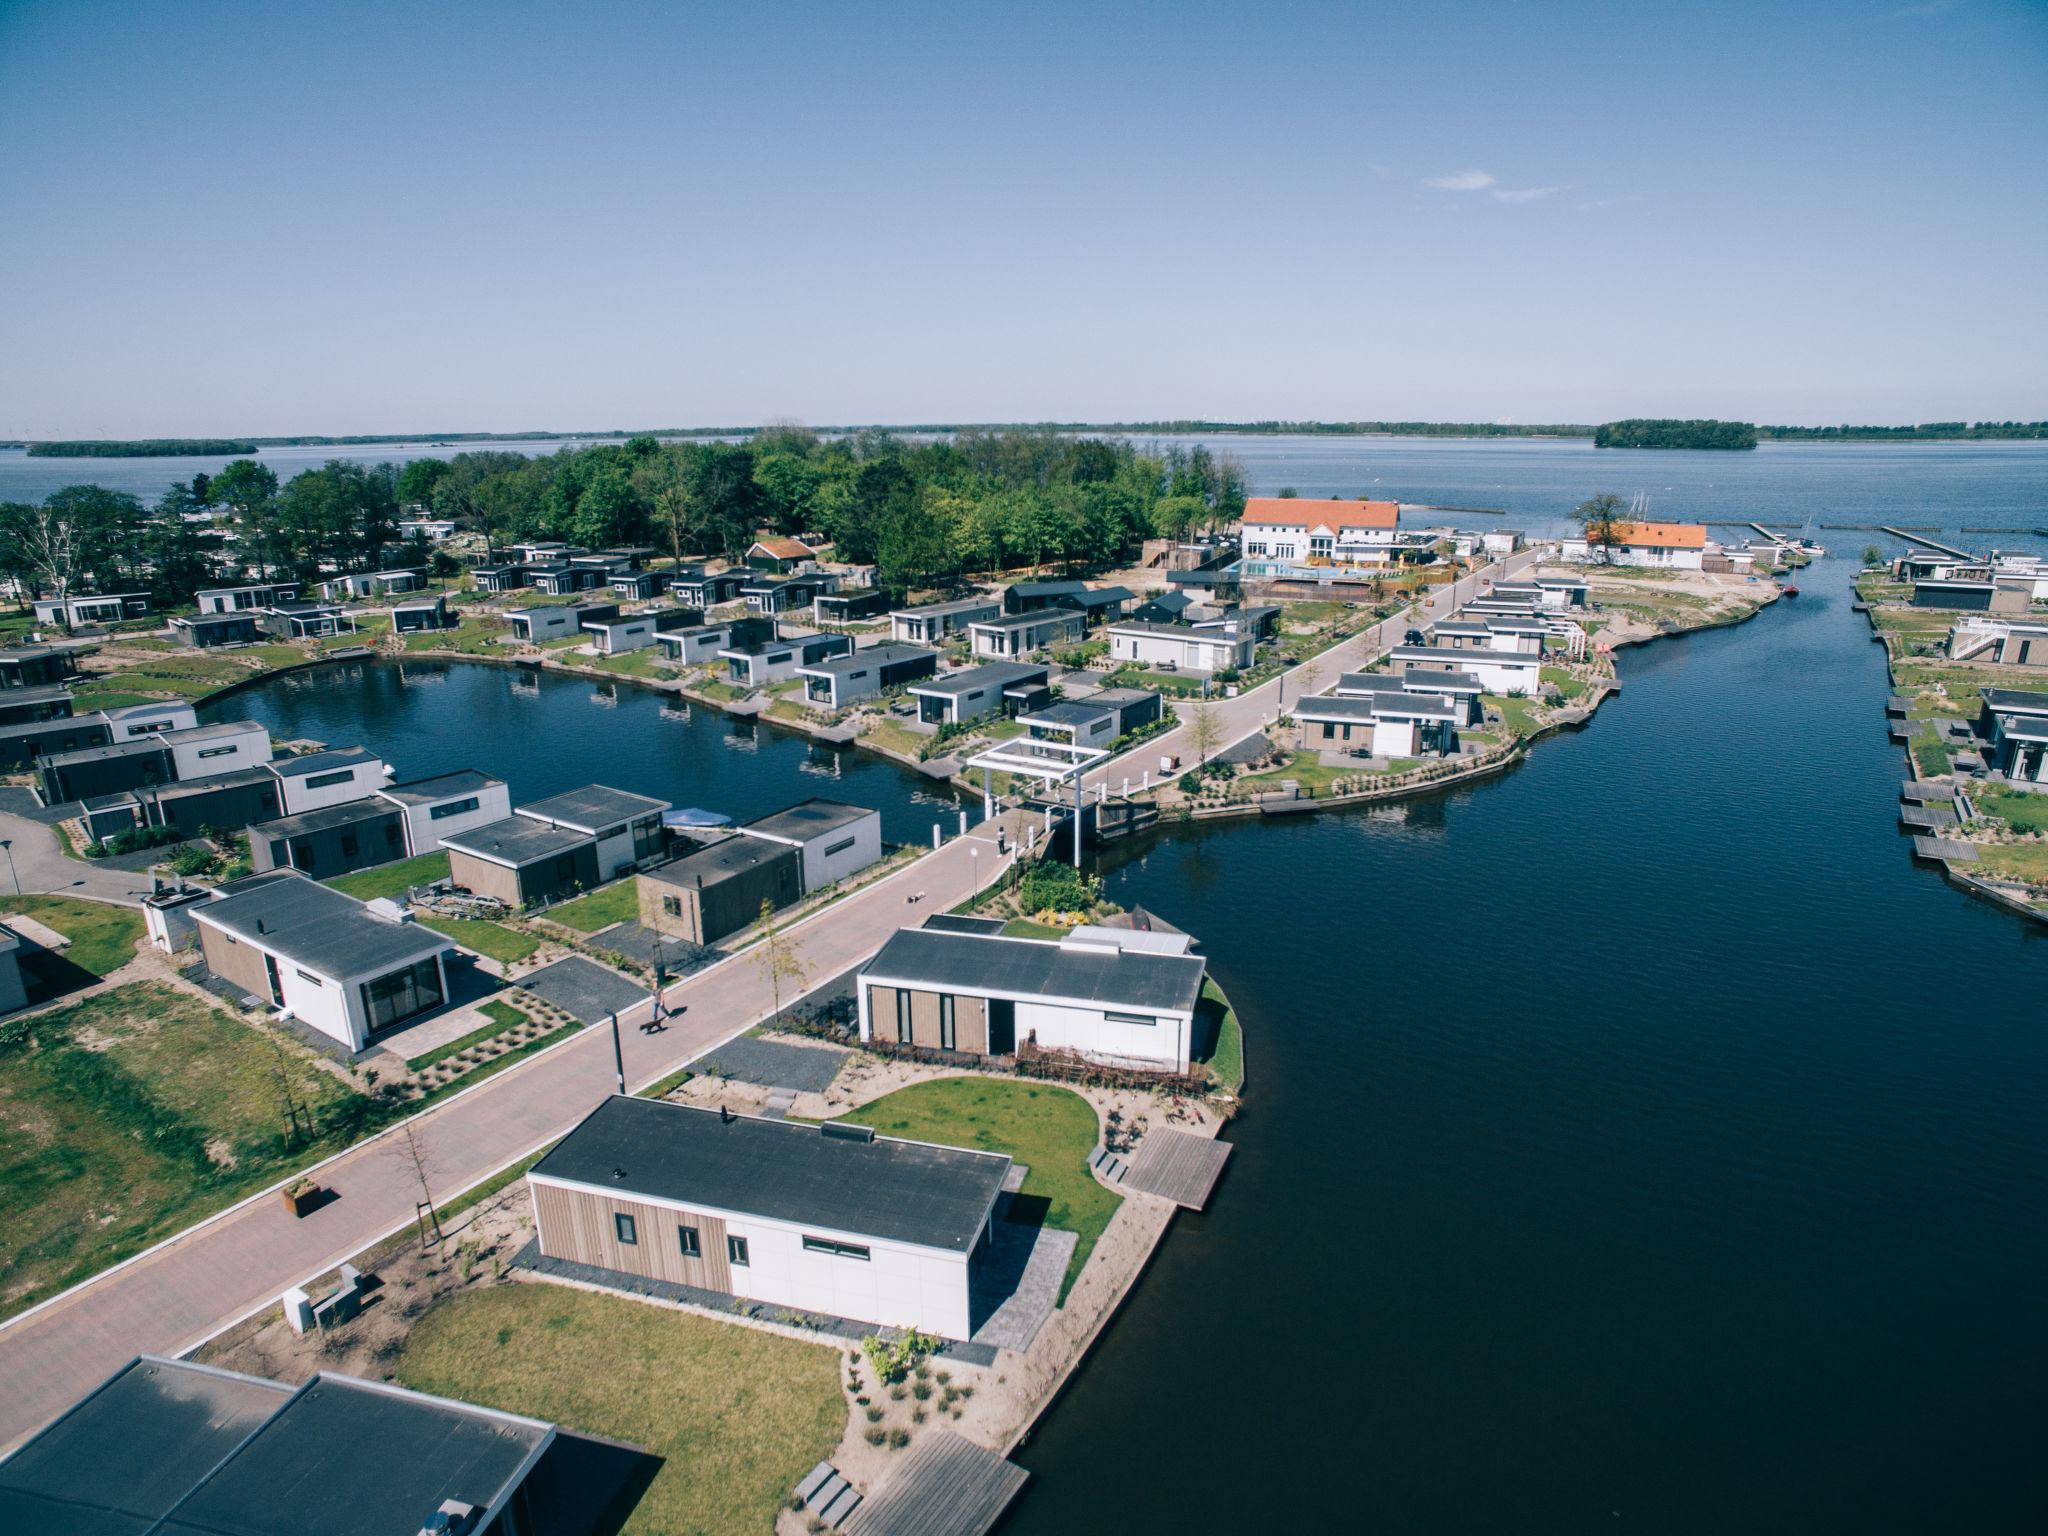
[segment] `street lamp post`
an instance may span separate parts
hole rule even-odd
[[[5,853],[11,881],[13,885],[15,895],[20,896],[22,892],[19,882],[18,876],[11,853],[12,839],[0,839],[0,851]]]

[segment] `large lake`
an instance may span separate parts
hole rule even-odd
[[[1017,1535],[1349,1529],[1419,1532],[2039,1531],[2048,1521],[2048,1299],[2048,934],[1962,896],[1911,863],[1894,823],[1902,760],[1885,738],[1883,657],[1848,604],[1851,566],[1869,535],[1834,531],[1801,596],[1740,627],[1627,652],[1624,691],[1586,731],[1545,742],[1507,778],[1390,810],[1162,833],[1104,861],[1111,892],[1191,927],[1248,1019],[1251,1100],[1212,1212],[1180,1221],[1135,1294],[1021,1458],[1042,1476],[1005,1529]],[[1766,447],[1753,454],[1599,454],[1584,444],[1231,439],[1259,490],[1358,493],[1506,509],[1514,525],[1542,529],[1593,490],[1648,491],[1660,516],[1963,526],[2048,524],[2048,445]],[[376,745],[411,775],[470,763],[506,774],[523,797],[594,777],[747,814],[824,788],[882,805],[895,837],[925,836],[943,807],[894,766],[711,718],[669,720],[645,697],[592,705],[589,685],[550,678],[522,697],[509,671],[464,666],[281,680],[223,705],[289,734]],[[1964,543],[2042,547],[2026,537],[1965,535]]]

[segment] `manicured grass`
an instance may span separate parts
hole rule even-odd
[[[1239,781],[1244,787],[1255,792],[1269,792],[1279,788],[1280,781],[1292,779],[1306,790],[1325,791],[1338,780],[1356,777],[1369,772],[1362,759],[1355,764],[1339,767],[1322,764],[1310,752],[1295,752],[1281,766],[1245,776]]]
[[[1030,1167],[1021,1194],[1046,1201],[1044,1224],[1075,1232],[1079,1239],[1062,1286],[1062,1301],[1122,1199],[1094,1180],[1085,1161],[1100,1139],[1094,1108],[1078,1095],[1050,1084],[979,1077],[928,1080],[899,1090],[838,1118],[871,1126],[884,1135],[1005,1153]]]
[[[491,1022],[422,1055],[407,1059],[408,1070],[418,1071],[492,1038],[527,1021],[529,1015],[507,1003],[493,999],[480,1005],[479,1009]]]
[[[418,914],[419,922],[464,947],[508,965],[525,959],[539,949],[541,941],[528,934],[488,920],[454,918],[436,914]]]
[[[1985,813],[1997,817],[2018,832],[2048,832],[2048,794],[1988,788],[1976,796],[1978,808]]]
[[[451,651],[466,654],[486,655],[501,651],[498,641],[510,631],[502,621],[465,617],[458,625],[450,629],[409,634],[405,639],[406,649],[414,651]]]
[[[666,670],[658,667],[657,662],[664,654],[659,646],[638,649],[598,659],[597,665],[606,671],[640,677],[666,676]]]
[[[1554,685],[1565,700],[1576,699],[1586,692],[1586,684],[1563,667],[1540,667],[1540,677],[1543,682]]]
[[[1227,1092],[1236,1093],[1242,1086],[1244,1076],[1242,1031],[1238,1019],[1224,994],[1212,978],[1205,978],[1201,998],[1202,1008],[1220,1013],[1220,1020],[1213,1050],[1206,1060],[1207,1067],[1218,1084]]]
[[[663,1463],[623,1529],[630,1536],[693,1536],[697,1533],[765,1534],[798,1480],[837,1445],[847,1420],[836,1349],[614,1297],[545,1284],[503,1285],[452,1297],[428,1311],[413,1329],[395,1366],[398,1379],[409,1387],[539,1418],[643,1447]]]
[[[1030,918],[1018,917],[1009,920],[1002,931],[1005,936],[1057,940],[1064,938],[1069,930],[1063,928],[1038,922]]]
[[[1951,762],[1949,749],[1931,726],[1923,724],[1921,731],[1910,743],[1910,749],[1918,774],[1924,778],[1936,777],[1950,772]]]
[[[1507,726],[1518,738],[1525,738],[1535,734],[1538,728],[1535,707],[1529,700],[1502,696],[1486,695],[1483,701],[1488,707],[1499,710]]]
[[[551,919],[583,933],[592,933],[616,923],[638,918],[637,882],[629,877],[549,909],[546,915]]]
[[[411,887],[427,885],[450,876],[449,854],[439,850],[410,859],[359,871],[330,879],[324,883],[356,899],[366,901],[381,897],[403,897]]]
[[[16,1312],[355,1139],[367,1125],[369,1103],[320,1068],[302,1051],[165,985],[138,982],[15,1023],[21,1040],[0,1048],[0,1314]],[[280,1067],[313,1127],[312,1138],[288,1146]]]
[[[882,718],[870,723],[861,738],[882,749],[915,759],[921,747],[928,738],[915,733],[894,719]]]
[[[160,702],[142,694],[95,686],[89,684],[73,693],[74,714],[81,717],[97,710],[124,708],[141,703]]]
[[[2025,844],[1979,845],[1979,859],[1976,864],[1962,867],[1967,871],[2001,874],[2037,885],[2048,885],[2048,844],[2029,843]]]
[[[145,936],[142,915],[137,909],[49,895],[0,896],[0,912],[17,913],[34,919],[72,940],[62,958],[97,976],[103,976],[135,958],[135,946]]]

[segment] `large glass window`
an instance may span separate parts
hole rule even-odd
[[[439,1006],[444,1000],[438,964],[429,958],[361,985],[369,1030],[381,1029],[421,1011]]]

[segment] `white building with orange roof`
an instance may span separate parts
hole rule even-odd
[[[1563,539],[1560,552],[1564,560],[1586,563],[1608,563],[1623,566],[1700,570],[1709,545],[1704,525],[1641,521],[1616,523],[1613,541],[1590,544],[1584,535]]]
[[[1248,497],[1241,524],[1242,554],[1248,560],[1282,561],[1291,563],[1382,564],[1390,560],[1397,541],[1398,504],[1391,501],[1278,497]]]

